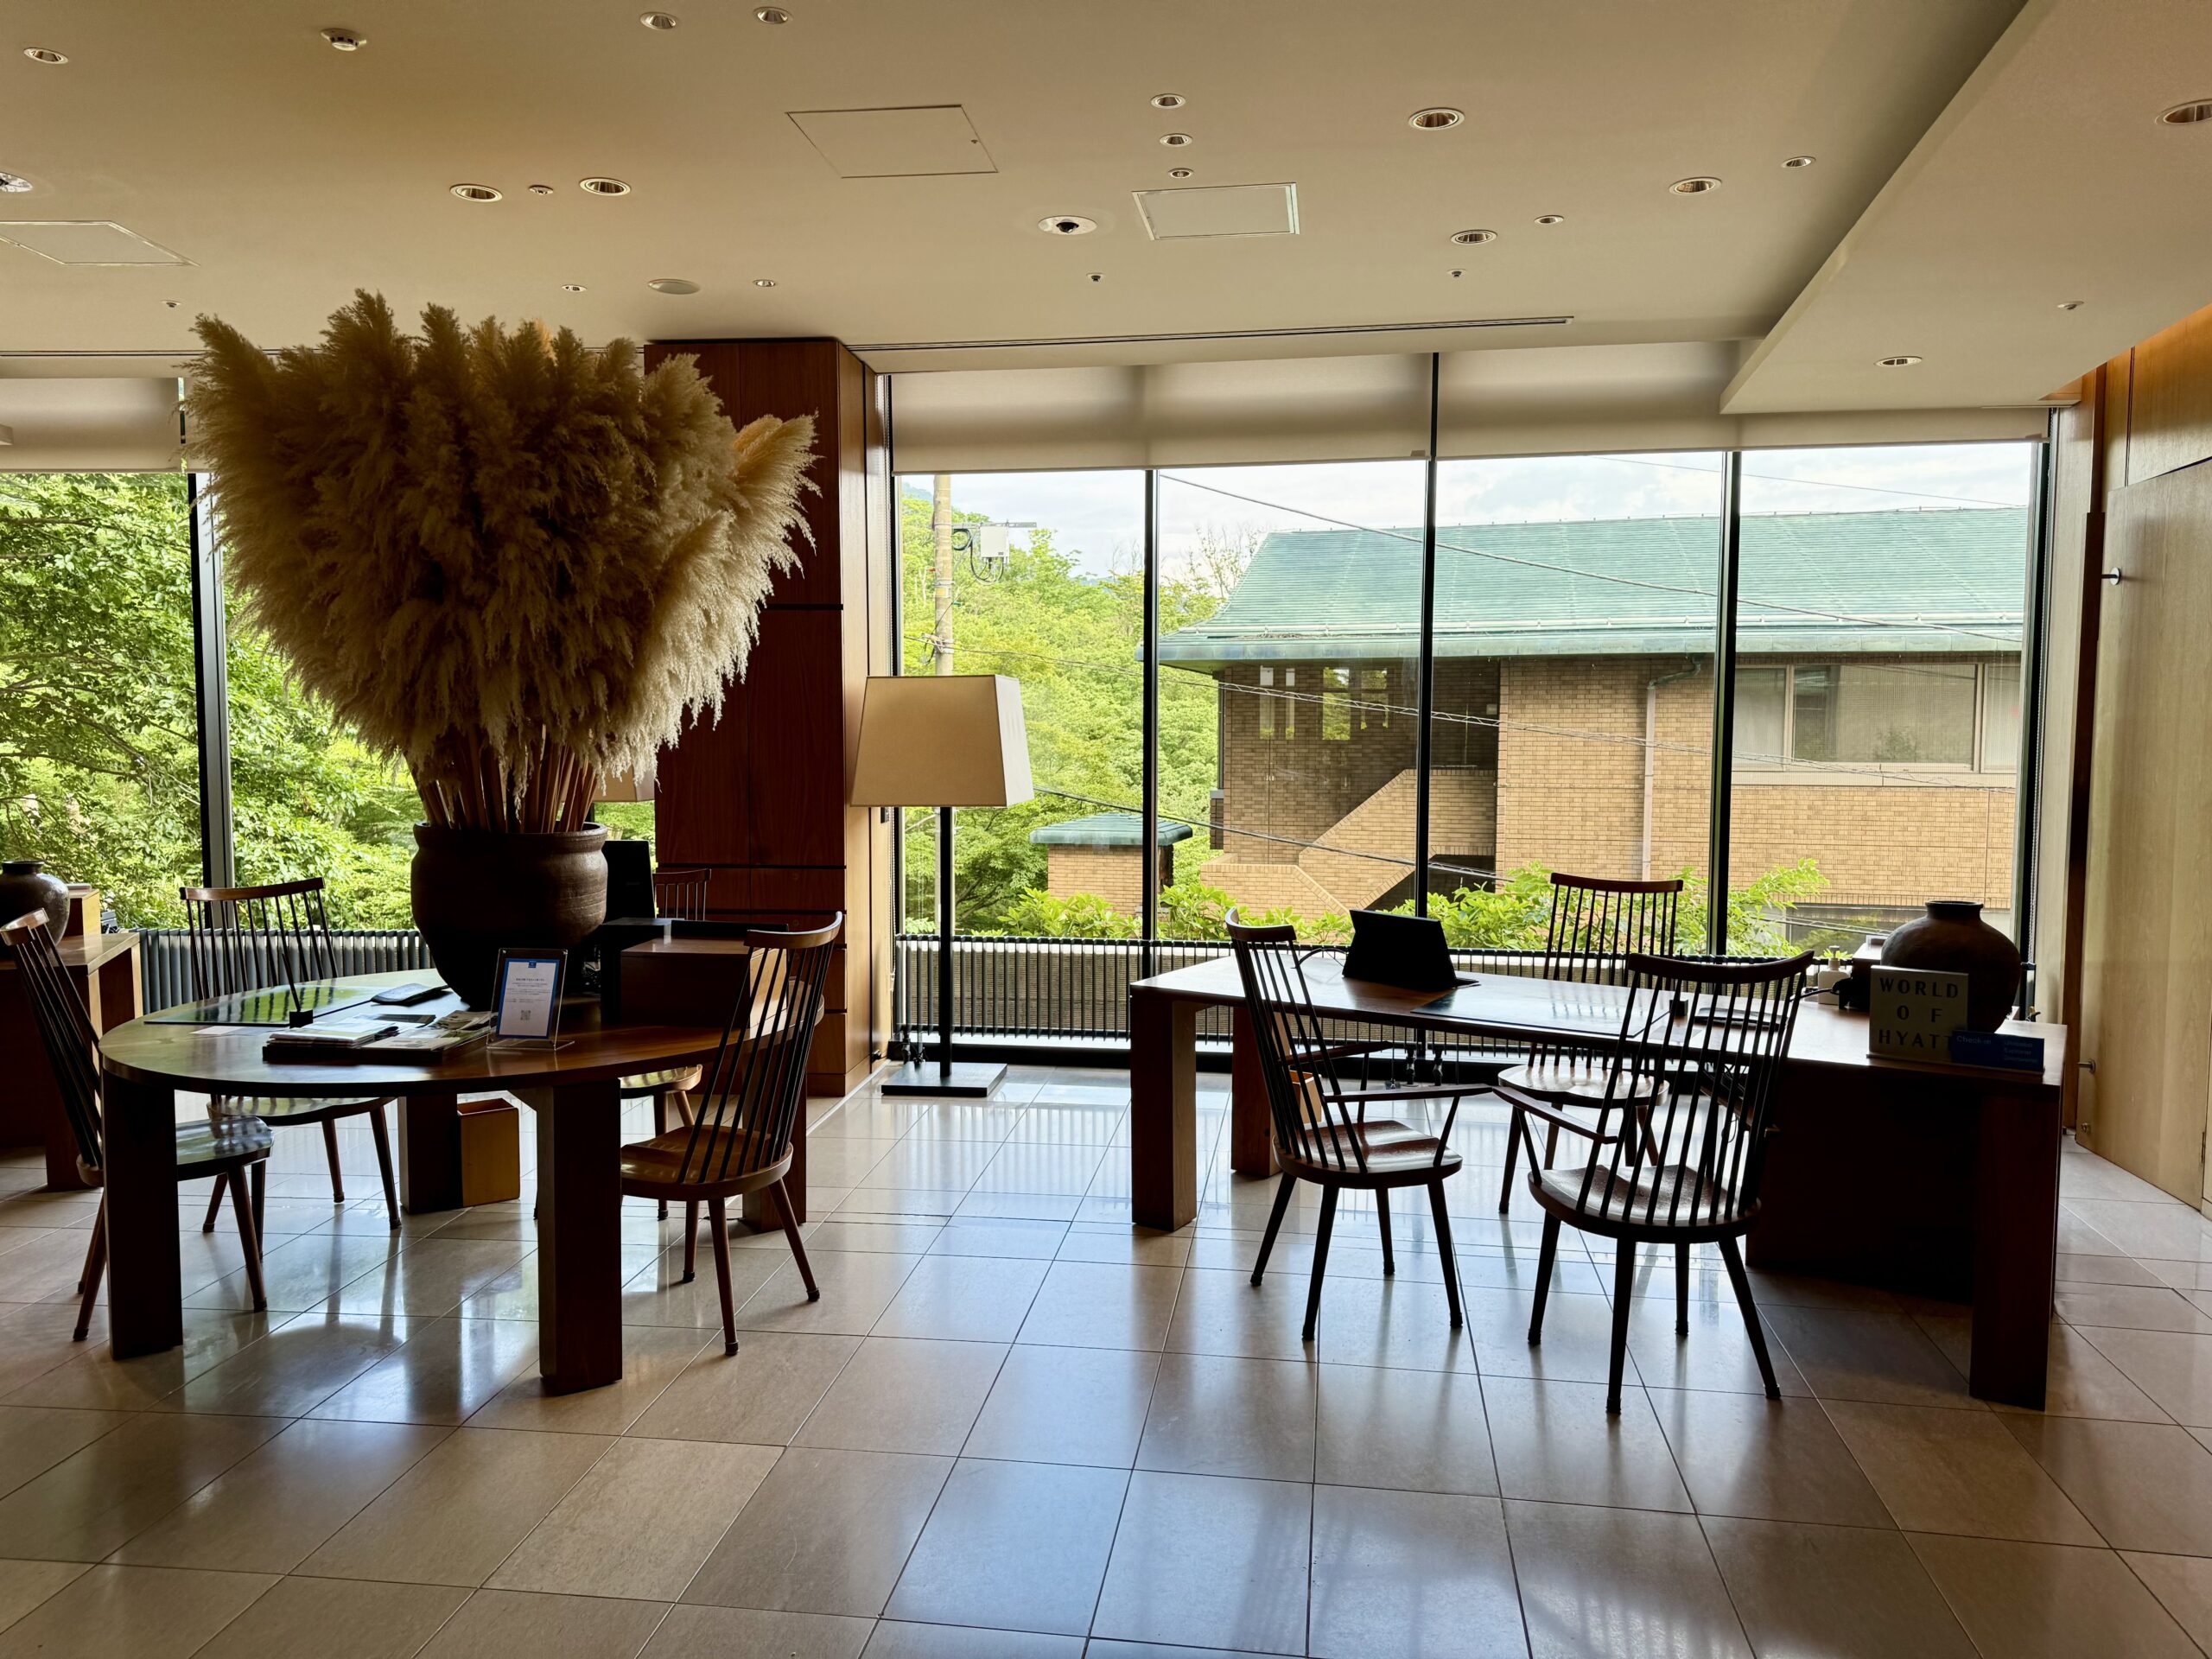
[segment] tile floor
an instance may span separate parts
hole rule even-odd
[[[202,1194],[181,1194],[188,1339],[179,1351],[122,1364],[67,1338],[91,1199],[40,1192],[29,1162],[0,1165],[0,1655],[457,1656],[999,1659],[1243,1652],[1357,1656],[1964,1656],[2152,1659],[2212,1646],[2212,1223],[2069,1146],[2050,1412],[1991,1410],[1965,1392],[1963,1310],[1824,1282],[1758,1278],[1786,1398],[1766,1402],[1718,1263],[1699,1264],[1690,1338],[1677,1341],[1663,1264],[1633,1314],[1630,1385],[1617,1421],[1602,1412],[1611,1272],[1567,1236],[1541,1348],[1524,1341],[1537,1225],[1494,1214],[1503,1115],[1471,1107],[1454,1137],[1471,1162],[1451,1193],[1470,1317],[1452,1333],[1427,1221],[1400,1211],[1398,1274],[1386,1282],[1367,1213],[1341,1218],[1317,1342],[1298,1340],[1313,1207],[1300,1205],[1263,1289],[1246,1281],[1272,1188],[1224,1174],[1223,1079],[1203,1078],[1204,1213],[1182,1235],[1135,1235],[1128,1225],[1124,1077],[1024,1069],[990,1104],[935,1106],[860,1095],[813,1107],[811,1247],[824,1296],[805,1303],[779,1238],[746,1239],[734,1252],[742,1350],[723,1357],[712,1277],[676,1284],[676,1232],[637,1205],[626,1219],[626,1376],[618,1387],[560,1399],[537,1390],[532,1228],[525,1202],[385,1225],[365,1131],[346,1130],[349,1203],[332,1205],[314,1132],[280,1133],[270,1198],[267,1315],[245,1315],[235,1240],[197,1231]]]

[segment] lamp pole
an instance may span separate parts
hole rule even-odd
[[[950,1084],[952,1064],[953,937],[954,930],[953,810],[941,806],[938,815],[938,900],[939,931],[937,953],[939,1084]],[[933,594],[934,605],[934,673],[939,677],[953,674],[953,601],[954,579],[951,475],[938,473],[934,476],[931,524],[934,541]]]

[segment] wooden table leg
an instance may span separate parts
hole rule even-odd
[[[1970,1389],[1978,1397],[2040,1410],[2045,1401],[2048,1333],[2054,1305],[2061,1107],[2056,1096],[2040,1102],[1991,1090],[1980,1101]]]
[[[1196,1030],[1201,1005],[1134,986],[1130,993],[1131,1058],[1131,1147],[1133,1220],[1140,1226],[1170,1231],[1192,1222],[1197,1214]]]
[[[397,1102],[399,1187],[403,1211],[416,1214],[458,1209],[463,1205],[458,1093],[442,1093],[403,1096]]]
[[[620,1103],[617,1082],[608,1081],[530,1090],[523,1096],[537,1111],[541,1371],[547,1391],[560,1394],[613,1383],[622,1376],[620,1227]]]
[[[123,1359],[175,1348],[183,1341],[176,1174],[175,1103],[170,1087],[135,1083],[108,1072],[102,1078],[104,1170],[109,1250],[107,1276],[111,1335],[115,1358]]]
[[[1240,1003],[1234,1007],[1230,1122],[1230,1163],[1238,1174],[1265,1178],[1278,1171],[1272,1144],[1271,1116],[1258,1049],[1248,1007]]]

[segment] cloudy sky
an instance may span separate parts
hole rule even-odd
[[[1162,548],[1172,569],[1204,537],[1229,542],[1249,540],[1274,529],[1420,527],[1422,516],[1423,466],[1417,461],[1173,469],[1161,474]],[[1754,512],[1799,512],[2026,505],[2031,495],[2035,445],[2020,442],[1758,451],[1745,455],[1745,510]],[[1718,513],[1722,457],[1710,453],[1451,461],[1439,468],[1440,524],[1453,524]],[[1059,548],[1077,551],[1083,567],[1097,571],[1136,563],[1142,548],[1142,474],[1135,472],[963,474],[955,478],[954,506],[1002,522],[1051,525]],[[927,493],[931,480],[910,476],[903,487]]]

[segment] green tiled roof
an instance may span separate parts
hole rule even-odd
[[[1105,848],[1139,847],[1142,841],[1141,817],[1134,813],[1109,812],[1055,823],[1030,832],[1029,842],[1038,845]],[[1157,844],[1164,848],[1189,838],[1193,833],[1188,825],[1161,820],[1158,825]]]
[[[2021,639],[2028,517],[2023,508],[1746,515],[1743,518],[1738,647],[1744,653],[2017,652]],[[1439,527],[1436,590],[1437,652],[1442,657],[1705,654],[1713,651],[1719,519],[1682,517]],[[1234,591],[1213,616],[1162,640],[1161,660],[1202,670],[1248,662],[1399,658],[1412,656],[1418,631],[1421,533],[1419,530],[1280,531],[1267,536]]]

